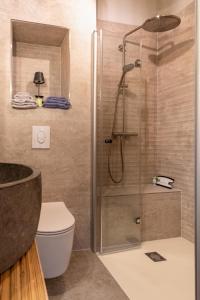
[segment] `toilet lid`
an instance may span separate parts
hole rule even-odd
[[[74,224],[75,220],[73,216],[69,211],[65,205],[64,202],[50,202],[48,203],[42,203],[40,218],[38,228],[38,233],[47,233],[45,234],[51,233],[53,234],[58,233],[69,230]]]

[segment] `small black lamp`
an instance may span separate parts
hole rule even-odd
[[[38,95],[35,97],[39,98],[43,98],[43,96],[40,96],[40,85],[45,83],[43,72],[35,72],[34,78],[33,82],[38,86]]]

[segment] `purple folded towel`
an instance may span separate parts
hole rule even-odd
[[[66,103],[70,103],[70,101],[64,97],[60,97],[50,96],[49,98],[48,96],[45,102],[61,102],[64,103],[62,102]]]
[[[48,108],[52,108],[69,109],[71,106],[71,104],[69,100],[64,97],[57,97],[51,96],[47,98],[43,105],[43,107]]]
[[[68,109],[72,106],[71,105],[67,104],[62,103],[64,104],[58,103],[44,103],[43,106],[45,108],[57,108],[64,109]]]

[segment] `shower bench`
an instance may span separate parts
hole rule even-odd
[[[142,241],[146,241],[170,238],[181,236],[181,190],[176,188],[170,189],[150,184],[144,184],[141,189],[134,185],[124,186],[104,186],[102,198],[103,208],[105,228],[109,235],[109,239],[116,237],[116,229],[119,237],[121,233],[121,239],[132,230],[132,223],[134,219],[131,217],[131,213],[136,214],[138,213],[141,218],[141,237]],[[113,221],[116,220],[116,224],[114,225]]]

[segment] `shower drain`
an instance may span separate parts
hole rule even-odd
[[[166,261],[166,259],[157,252],[149,252],[144,254],[147,256],[154,262]]]

